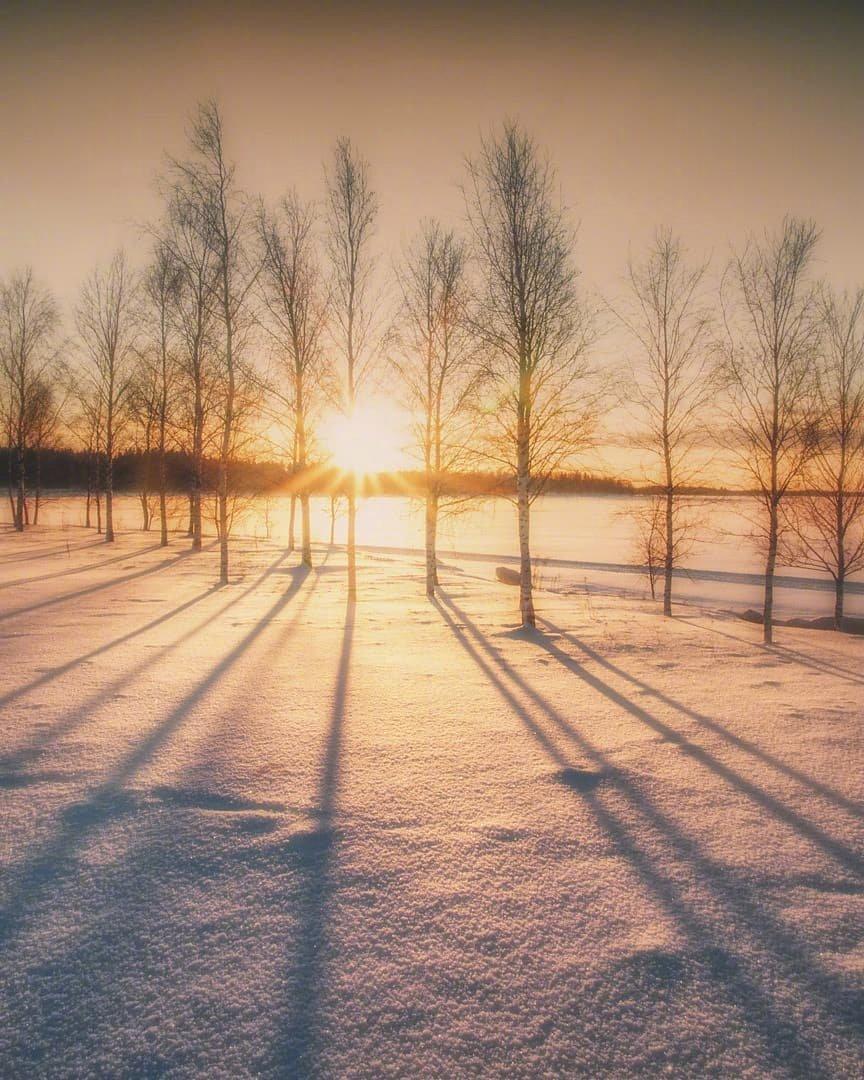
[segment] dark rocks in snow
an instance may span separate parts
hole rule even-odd
[[[510,585],[516,586],[520,586],[520,576],[519,572],[508,567],[500,566],[496,568],[496,577],[499,582]]]

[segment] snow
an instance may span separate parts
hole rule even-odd
[[[759,644],[760,628],[693,601],[664,622],[636,579],[550,582],[538,596],[538,632],[514,630],[515,590],[494,580],[494,562],[447,560],[440,601],[426,602],[419,556],[364,552],[356,612],[345,606],[344,553],[317,546],[309,573],[274,542],[237,541],[232,585],[218,590],[215,547],[195,557],[177,537],[166,552],[141,534],[124,534],[111,549],[82,529],[41,528],[28,535],[0,534],[0,793],[4,809],[0,911],[0,1074],[4,1076],[695,1076],[860,1076],[864,1045],[863,640],[783,628],[773,648]]]

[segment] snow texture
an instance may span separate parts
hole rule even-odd
[[[862,707],[864,641],[836,634],[783,629],[772,649],[759,644],[760,628],[691,604],[670,621],[627,589],[573,588],[537,594],[541,622],[535,634],[514,629],[514,590],[494,580],[494,562],[447,562],[439,601],[425,601],[417,556],[363,555],[357,609],[346,607],[343,553],[318,547],[311,572],[272,543],[237,542],[232,584],[216,590],[216,548],[195,557],[178,538],[165,550],[134,534],[107,548],[82,530],[43,529],[26,536],[0,535],[0,797],[3,807],[0,914],[0,1073],[4,1077],[219,1077],[862,1076],[864,1005],[864,851],[862,831]]]

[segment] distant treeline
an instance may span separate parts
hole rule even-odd
[[[28,451],[25,455],[25,467],[30,488],[83,490],[100,487],[105,465],[96,456],[83,451],[44,448],[39,451]],[[132,451],[117,455],[114,461],[114,488],[131,491],[151,490],[157,485],[158,463],[156,455]],[[235,491],[265,492],[286,484],[290,473],[277,463],[236,461],[232,466],[232,478]],[[193,476],[191,459],[183,453],[169,451],[166,455],[166,476],[168,489],[177,492],[190,490]],[[0,469],[8,487],[15,475],[14,452],[5,447],[0,449]],[[218,478],[218,461],[204,458],[204,490],[216,490]]]
[[[234,491],[251,494],[306,493],[317,495],[339,495],[347,493],[351,478],[333,468],[315,467],[297,472],[275,461],[237,460],[231,466],[231,486]],[[62,448],[44,448],[25,454],[25,466],[30,485],[34,489],[86,490],[89,486],[95,490],[100,470],[93,456],[81,451]],[[576,470],[560,473],[550,478],[543,489],[551,494],[659,494],[660,488],[635,485],[628,480]],[[514,496],[516,480],[512,474],[477,471],[450,474],[443,482],[443,495],[455,497]],[[114,486],[119,490],[138,492],[156,487],[158,466],[157,455],[131,451],[117,455],[114,466]],[[425,474],[418,469],[364,476],[360,486],[363,495],[426,495]],[[166,457],[167,487],[174,492],[187,492],[192,485],[193,469],[190,457],[180,452],[167,452]],[[6,446],[0,449],[0,474],[8,486],[15,474],[14,453]],[[218,460],[205,458],[203,472],[204,490],[215,491],[218,483]],[[739,494],[724,489],[694,486],[685,493],[698,495]]]

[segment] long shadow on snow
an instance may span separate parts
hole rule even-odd
[[[686,621],[689,625],[732,641],[738,644],[752,647],[777,658],[786,663],[795,664],[826,674],[837,676],[857,685],[864,685],[864,674],[828,661],[815,659],[792,648],[775,641],[772,645],[767,645],[763,642],[740,637],[732,633],[698,622],[694,617],[685,617],[681,620]],[[815,635],[828,636],[828,631],[810,631]]]
[[[348,602],[316,802],[317,825],[314,830],[292,840],[292,851],[298,860],[302,876],[299,888],[295,959],[289,977],[290,1004],[284,1030],[277,1033],[273,1045],[267,1049],[265,1061],[258,1064],[262,1071],[282,1076],[303,1076],[316,1074],[317,1020],[328,949],[328,919],[334,891],[333,868],[337,803],[356,609],[356,605]]]
[[[7,554],[0,554],[0,566],[4,566],[10,563],[16,563],[36,560],[42,558],[66,555],[83,551],[90,548],[104,545],[104,540],[93,539],[78,543],[63,544],[52,548],[25,552],[11,552]],[[33,540],[31,535],[23,542],[32,544]]]
[[[148,576],[175,565],[196,553],[186,550],[170,558],[161,561],[155,565],[129,574],[92,585],[80,590],[49,598],[31,605],[21,607],[0,613],[0,622],[17,616],[27,614],[73,600],[78,600],[90,595]],[[215,546],[211,543],[207,548]]]
[[[33,911],[42,893],[51,888],[64,870],[75,871],[75,854],[91,833],[102,824],[134,809],[134,802],[123,786],[146,766],[183,723],[190,712],[238,661],[297,593],[308,575],[308,567],[297,568],[290,586],[243,637],[212,669],[122,761],[105,781],[82,802],[69,806],[62,814],[60,828],[39,854],[16,869],[10,898],[0,913],[0,949],[7,947],[14,933]]]
[[[51,727],[41,731],[22,746],[0,757],[0,769],[15,770],[39,757],[47,747],[88,721],[96,710],[135,678],[154,666],[175,650],[205,630],[210,624],[223,615],[256,589],[269,576],[277,572],[289,554],[286,550],[248,586],[195,626],[115,678],[91,695],[74,710]],[[221,591],[220,585],[212,588],[142,627],[39,677],[20,689],[12,691],[0,699],[0,707],[35,689],[79,664],[168,620],[214,593]]]
[[[836,1038],[855,1045],[864,1032],[861,997],[819,967],[819,961],[800,939],[770,916],[735,872],[712,859],[639,788],[498,655],[477,626],[447,596],[433,602],[459,643],[559,769],[559,780],[590,807],[596,819],[638,874],[639,878],[674,920],[743,1024],[754,1033],[762,1053],[773,1065],[807,1077],[830,1077],[831,1071],[819,1061],[820,1046]],[[656,847],[639,839],[639,833],[621,812],[606,803],[620,796],[693,874],[710,895],[710,907],[695,904],[675,877],[658,865]],[[520,701],[508,682],[533,702],[545,720],[552,723],[591,763],[573,763]],[[778,974],[781,981],[797,987],[809,1008],[807,1030],[774,998]],[[746,948],[731,951],[743,932],[750,938]]]
[[[3,589],[37,583],[91,571],[97,571],[107,566],[132,559],[159,550],[162,546],[159,542],[142,548],[137,548],[112,557],[94,562],[89,562],[82,566],[69,568],[41,575],[0,583],[0,589]]]
[[[186,888],[198,888],[203,877],[215,888],[226,875],[235,885],[246,869],[261,870],[261,850],[239,843],[233,855],[216,857],[206,839],[185,850],[179,867],[171,822],[160,830],[168,845],[154,841],[157,834],[143,828],[119,864],[113,864],[100,875],[96,905],[88,905],[71,940],[64,940],[59,954],[52,954],[50,941],[26,972],[30,998],[7,1045],[10,1060],[24,1059],[32,1069],[50,1070],[54,1061],[67,1059],[71,1048],[64,1042],[69,1028],[81,1034],[75,1044],[76,1053],[95,1052],[102,1060],[110,1033],[134,1016],[127,1010],[134,1006],[119,997],[115,981],[129,967],[142,962],[137,941],[161,937],[158,925],[166,905],[170,911]],[[283,803],[182,783],[178,786],[159,785],[149,792],[171,813],[182,815],[198,811],[237,814],[260,811],[278,815],[288,807]],[[202,1051],[206,1059],[213,1033],[197,1023],[187,1030],[181,1055],[166,1058],[154,1049],[152,1059],[124,1043],[110,1065],[124,1075],[149,1076],[184,1068],[200,1071]],[[323,563],[312,571],[314,578],[292,606],[292,614],[244,680],[234,699],[246,699],[248,685],[254,685],[255,670],[269,670],[272,657],[278,654],[299,623],[326,568]],[[198,752],[195,772],[211,778],[219,775],[218,753],[225,753],[225,735],[236,705],[228,702],[220,710],[222,722],[207,734],[207,745],[218,752]],[[228,1010],[218,1021],[223,1036],[232,1040],[233,1010]],[[39,1017],[40,1038],[33,1040],[29,1017]],[[195,946],[199,967],[207,961],[207,947]],[[58,998],[57,986],[67,987],[66,996]],[[306,860],[302,845],[298,857]]]
[[[717,721],[688,707],[613,663],[569,632],[542,618],[540,624],[575,645],[587,656],[612,674],[624,680],[746,753],[859,818],[863,815],[861,805],[832,788],[787,764],[766,751],[757,744],[733,733]],[[623,696],[616,697],[607,685],[602,683],[604,696],[610,697],[640,719],[652,726],[685,752],[694,756],[703,764],[722,775],[742,791],[752,786],[708,754],[665,726]],[[573,673],[588,682],[589,677],[577,661],[553,646],[548,640],[540,639],[541,645]],[[773,799],[766,807],[779,816],[790,815],[789,823],[793,824],[795,815]],[[758,801],[771,798],[755,788],[744,792]],[[862,860],[855,859],[857,873],[862,871]],[[815,842],[822,842],[823,837],[812,837]]]

